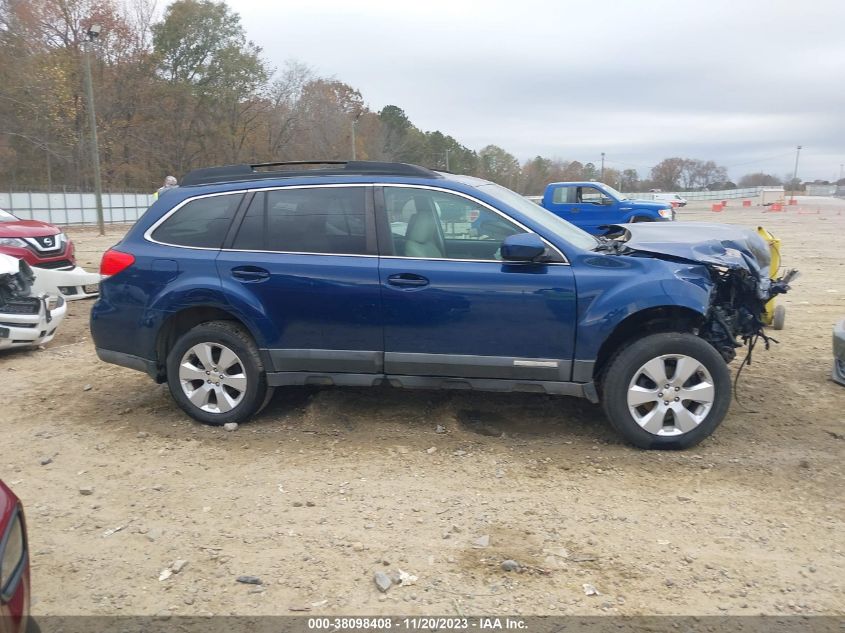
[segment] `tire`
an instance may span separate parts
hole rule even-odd
[[[167,357],[167,379],[171,394],[182,409],[193,418],[205,424],[219,426],[231,422],[241,423],[256,414],[269,400],[266,376],[256,345],[250,335],[239,325],[225,321],[212,321],[194,327],[176,341]]]
[[[775,330],[783,330],[785,326],[785,321],[786,313],[785,306],[781,305],[777,305],[774,310],[773,315],[772,325]]]
[[[629,442],[643,449],[684,449],[694,446],[710,435],[723,420],[729,408],[732,388],[729,369],[723,359],[711,345],[695,335],[683,333],[658,333],[638,339],[617,353],[609,363],[602,382],[602,397],[604,410],[612,426]],[[681,362],[680,370],[690,377],[681,382],[683,376],[675,374]],[[659,384],[652,376],[664,383]]]

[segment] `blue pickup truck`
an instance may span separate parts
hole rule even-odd
[[[548,184],[541,199],[535,199],[541,206],[582,229],[594,235],[604,235],[607,231],[604,227],[608,225],[650,221],[670,221],[674,219],[674,210],[670,203],[658,201],[632,200],[608,185],[597,182],[557,182]]]

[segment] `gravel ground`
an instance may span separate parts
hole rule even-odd
[[[458,614],[843,614],[843,447],[845,443],[845,389],[830,382],[832,324],[845,315],[845,201],[806,198],[778,215],[732,203],[719,215],[700,203],[681,210],[679,219],[764,225],[782,238],[785,263],[804,273],[786,298],[787,326],[769,352],[760,349],[740,380],[739,397],[717,434],[693,450],[672,453],[642,452],[623,444],[605,422],[599,408],[579,400],[538,395],[420,392],[385,389],[282,389],[259,418],[233,432],[201,426],[182,415],[165,389],[139,373],[98,362],[86,328],[91,302],[74,302],[57,338],[43,350],[7,353],[0,358],[5,398],[0,414],[3,433],[0,475],[25,500],[32,542],[34,615],[113,614]],[[95,269],[102,251],[120,238],[122,227],[111,227],[105,239],[88,229],[71,230],[82,264]],[[382,594],[374,581],[375,572],[401,573],[417,577]],[[504,560],[517,561],[520,571],[504,571]],[[260,584],[237,582],[240,576],[255,576]]]

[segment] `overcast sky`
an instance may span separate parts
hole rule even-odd
[[[671,156],[711,159],[728,167],[732,178],[760,170],[782,177],[793,170],[796,144],[803,145],[798,175],[804,179],[838,179],[841,163],[845,163],[845,2],[841,0],[583,0],[578,2],[530,0],[422,0],[322,0],[318,2],[275,0],[226,0],[240,14],[249,38],[264,49],[265,58],[278,69],[290,58],[306,63],[323,76],[332,76],[359,89],[371,110],[398,104],[422,130],[440,130],[475,150],[493,142],[523,160],[538,155],[597,163],[603,150],[609,167],[638,169],[642,177],[660,159]]]

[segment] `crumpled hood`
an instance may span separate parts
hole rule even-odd
[[[641,222],[643,223],[611,225],[613,229],[618,228],[624,230],[625,235],[619,239],[629,249],[640,252],[673,257],[693,262],[736,269],[746,269],[760,277],[766,277],[771,258],[769,247],[765,240],[753,230],[741,226],[709,223]]]
[[[0,253],[0,275],[14,275],[20,273],[20,260],[11,256]]]

